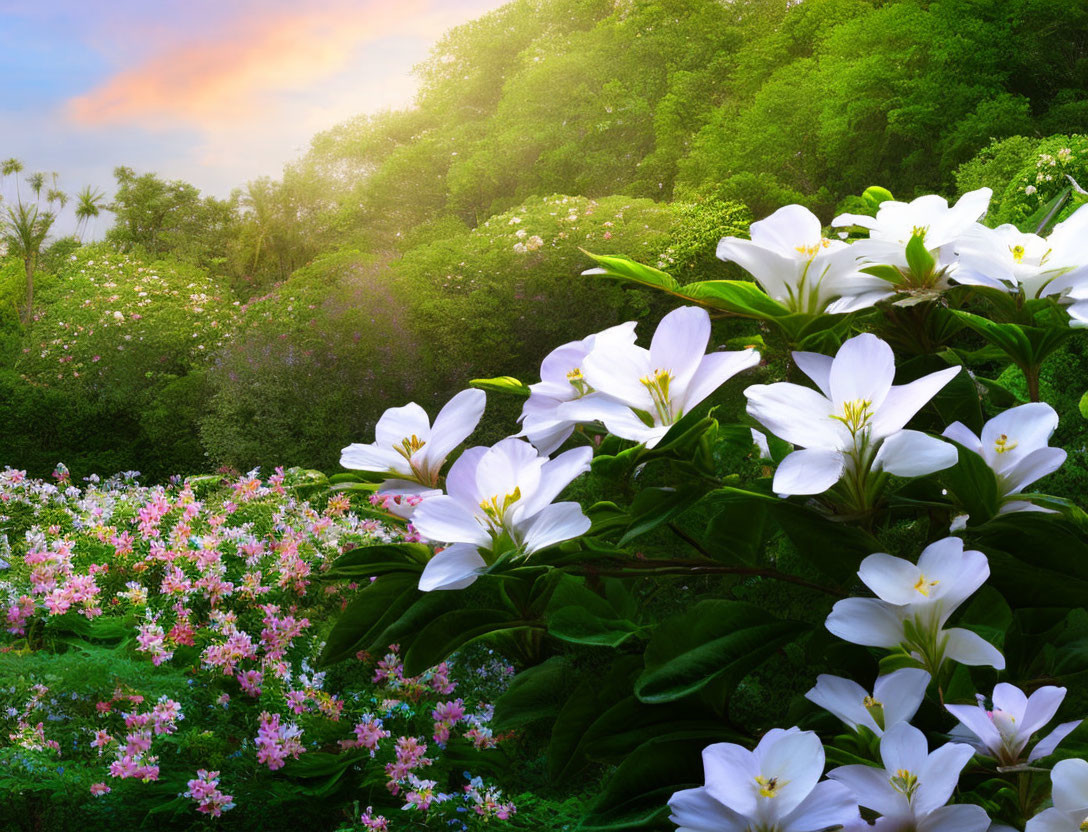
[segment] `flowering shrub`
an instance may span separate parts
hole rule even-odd
[[[751,225],[749,238],[727,235],[716,252],[755,279],[679,281],[663,270],[621,256],[596,255],[588,273],[659,290],[688,304],[667,314],[651,335],[631,321],[559,346],[544,358],[536,384],[505,377],[473,380],[473,387],[522,399],[521,432],[493,444],[450,452],[477,424],[484,401],[462,391],[434,419],[418,403],[388,410],[372,443],[346,447],[339,487],[368,491],[400,521],[411,541],[363,545],[336,558],[333,574],[374,576],[334,625],[322,659],[333,664],[359,649],[380,650],[394,632],[409,673],[441,661],[467,644],[492,643],[524,667],[495,705],[496,728],[530,726],[547,737],[546,768],[554,785],[604,769],[583,829],[662,829],[667,819],[686,832],[735,832],[1072,830],[1088,828],[1083,640],[1088,514],[1068,496],[1034,490],[1078,451],[1050,446],[1060,415],[1040,398],[1042,368],[1088,322],[1087,206],[1031,227],[983,225],[991,192],[977,188],[953,204],[933,194],[904,203],[873,187],[857,200],[870,211],[836,217],[830,238],[808,209],[790,205]]]
[[[506,735],[491,729],[492,709],[478,680],[492,679],[498,692],[511,671],[490,659],[477,671],[474,665],[445,662],[409,676],[395,644],[380,656],[360,655],[332,672],[314,670],[330,621],[355,593],[356,583],[329,577],[333,560],[356,547],[399,540],[399,533],[376,518],[365,499],[323,496],[325,480],[311,472],[279,470],[265,478],[254,472],[228,481],[211,477],[146,488],[132,475],[74,485],[61,465],[52,484],[10,469],[0,472],[0,738],[0,814],[59,829],[75,821],[135,827],[151,811],[166,826],[190,829],[198,812],[230,828],[291,828],[304,818],[373,829],[464,827],[515,819],[517,807],[494,779]],[[352,806],[363,799],[370,808],[364,818]]]

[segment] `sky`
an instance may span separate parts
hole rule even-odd
[[[0,0],[0,158],[20,158],[27,172],[58,172],[60,188],[72,194],[87,184],[113,195],[113,170],[118,164],[193,183],[207,193],[222,197],[254,177],[279,175],[285,163],[304,154],[313,135],[355,115],[410,106],[417,86],[411,71],[446,30],[504,4],[504,0],[67,0]],[[70,206],[56,226],[59,233],[69,233],[74,226]],[[8,177],[1,190],[9,201],[16,193],[13,179]],[[110,218],[100,218],[94,236],[100,236]]]

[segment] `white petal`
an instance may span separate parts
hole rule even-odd
[[[958,450],[950,444],[922,432],[911,430],[900,430],[884,439],[873,463],[873,470],[884,470],[896,476],[915,477],[927,475],[954,466],[958,460]]]
[[[430,421],[424,409],[416,403],[412,402],[404,406],[387,409],[379,419],[375,427],[375,436],[377,444],[389,448],[399,446],[403,440],[415,436],[425,441],[430,438]]]
[[[1081,759],[1070,759],[1057,762],[1052,771],[1052,796],[1055,807],[1064,812],[1074,812],[1079,813],[1088,812],[1088,762]]]
[[[681,390],[687,387],[706,351],[711,331],[709,313],[701,307],[690,306],[677,308],[663,317],[654,334],[650,348],[650,362],[652,370],[670,370],[673,376],[672,384]]]
[[[702,755],[706,780],[706,790],[715,799],[737,813],[749,817],[755,813],[757,805],[753,779],[760,774],[755,754],[739,745],[728,743],[716,743],[705,748]]]
[[[1039,741],[1029,754],[1028,761],[1032,762],[1046,757],[1053,753],[1060,742],[1081,724],[1082,720],[1076,720],[1059,724],[1051,733]]]
[[[542,468],[546,460],[526,441],[511,436],[495,444],[480,458],[476,468],[476,489],[485,498],[498,497],[499,501],[519,490],[523,496],[533,494],[538,487]]]
[[[996,755],[1003,745],[1000,733],[986,712],[976,704],[970,705],[947,704],[946,709],[987,748],[991,756]]]
[[[904,638],[900,609],[878,599],[864,598],[848,598],[836,602],[824,625],[831,633],[849,642],[866,646],[890,648],[898,646]]]
[[[1020,730],[1026,730],[1027,726],[1024,723],[1029,700],[1022,690],[1009,683],[1003,683],[996,684],[992,697],[993,703],[995,708],[1013,716],[1017,725]],[[1065,690],[1060,688],[1061,693],[1054,711],[1064,695]],[[1032,728],[1027,734],[1033,733],[1040,725]],[[1053,715],[1052,711],[1049,717],[1041,724],[1045,724]]]
[[[832,392],[832,400],[837,403],[845,403],[857,401],[867,401],[874,412],[878,413],[893,382],[895,371],[894,353],[886,343],[870,333],[864,333],[846,341],[836,354],[831,369],[829,382]]]
[[[924,734],[918,729],[906,723],[900,723],[886,730],[880,742],[881,759],[885,769],[892,772],[903,770],[911,772],[920,778],[929,758],[928,745]],[[926,786],[923,780],[920,785]]]
[[[625,344],[615,341],[607,341],[598,344],[583,361],[583,374],[587,383],[598,391],[639,409],[652,410],[653,402],[647,387],[639,380],[652,374],[655,368],[651,366],[650,352],[638,346]]]
[[[518,519],[528,520],[549,504],[575,479],[590,469],[593,453],[590,447],[581,447],[567,451],[553,459],[546,461],[541,465],[539,481],[533,493],[525,495],[516,515]]]
[[[530,520],[524,535],[523,542],[527,555],[566,540],[572,539],[586,533],[591,526],[591,521],[585,516],[577,502],[563,502],[547,506]]]
[[[818,736],[809,730],[782,736],[765,750],[760,761],[760,771],[767,779],[774,779],[782,784],[774,800],[774,813],[781,818],[794,810],[813,790],[823,773],[825,758],[823,746]]]
[[[915,588],[921,574],[919,567],[909,561],[884,553],[874,553],[863,560],[858,571],[859,578],[882,600],[895,605],[904,605],[924,600]]]
[[[776,470],[772,487],[777,495],[800,495],[821,494],[833,486],[841,478],[844,467],[844,457],[838,450],[812,449],[801,449],[793,452],[783,459]]]
[[[1041,729],[1052,720],[1065,697],[1067,691],[1064,687],[1050,686],[1042,686],[1030,695],[1027,701],[1020,728],[1026,735],[1030,735]],[[995,687],[995,706],[997,703],[998,693]],[[1003,709],[1004,705],[997,705]]]
[[[753,385],[745,389],[744,394],[748,399],[747,412],[775,435],[794,445],[839,450],[844,443],[840,430],[841,424],[831,418],[835,411],[830,401],[813,389],[790,383],[780,382],[768,385]]]
[[[878,437],[889,435],[903,428],[917,413],[924,406],[960,372],[961,367],[951,367],[930,374],[904,385],[895,386],[891,388],[883,404],[876,412],[873,419],[873,433]]]
[[[810,832],[814,830],[836,829],[843,825],[855,822],[860,818],[857,802],[852,793],[844,784],[831,781],[824,781],[816,784],[810,794],[789,814],[782,819],[780,826],[782,832]]]
[[[853,680],[821,673],[817,678],[816,685],[805,694],[806,698],[836,716],[853,730],[859,725],[864,725],[879,735],[882,731],[872,718],[863,704],[868,692]]]
[[[749,231],[752,241],[758,245],[778,252],[790,258],[799,255],[798,247],[818,246],[822,239],[822,226],[818,217],[807,208],[797,204],[791,204],[779,208],[769,216],[751,224]]]
[[[819,353],[809,352],[793,352],[792,357],[798,368],[814,382],[825,397],[831,398],[830,375],[834,358]]]
[[[917,832],[986,832],[991,829],[990,819],[985,811],[981,806],[965,804],[959,804],[940,808],[918,821]]]
[[[449,496],[437,496],[426,500],[419,506],[413,516],[413,525],[419,534],[430,541],[453,543],[469,543],[478,546],[486,546],[490,544],[490,538],[477,518],[460,502]]]
[[[486,568],[486,564],[475,546],[460,543],[451,546],[436,554],[426,564],[420,578],[419,589],[425,592],[437,590],[452,590],[463,589],[475,582],[480,571]]]
[[[353,443],[342,450],[340,462],[341,467],[353,470],[375,471],[380,473],[389,472],[410,476],[412,472],[404,457],[392,451],[374,444]]]
[[[919,787],[912,801],[912,806],[918,815],[930,813],[947,803],[958,784],[960,773],[976,752],[970,745],[959,743],[947,743],[934,751],[920,768],[911,769],[918,774]]]
[[[885,726],[888,728],[900,722],[908,722],[913,718],[925,697],[926,691],[930,681],[930,674],[919,668],[904,668],[877,678],[874,688],[874,698],[883,704]]]
[[[1022,489],[1060,468],[1067,458],[1067,453],[1064,449],[1046,447],[1034,451],[1028,454],[1014,466],[1005,472],[1004,479],[1009,494],[1019,493]]]
[[[1028,821],[1024,832],[1077,832],[1078,820],[1071,815],[1056,808],[1048,808]]]
[[[483,414],[486,403],[486,396],[482,390],[469,389],[460,392],[449,401],[436,416],[431,432],[431,437],[421,449],[428,469],[435,475],[450,452],[463,442],[476,428]]]
[[[944,631],[948,638],[945,650],[945,657],[963,664],[971,666],[989,666],[1002,671],[1005,666],[1005,660],[999,650],[980,636],[973,632],[962,628],[951,628]]]
[[[1049,439],[1058,425],[1058,415],[1050,405],[1042,402],[1034,402],[1014,407],[1004,411],[988,421],[982,429],[981,444],[991,451],[986,457],[1001,460],[1008,458],[1017,458],[1037,449],[1046,447]],[[999,454],[993,452],[996,442],[1001,436],[1005,436],[1008,446],[1015,443],[1015,447]]]
[[[717,249],[717,257],[728,262],[734,262],[752,275],[770,297],[781,302],[788,302],[791,295],[791,289],[797,282],[798,262],[761,246],[751,241],[733,237],[726,237],[719,242]]]
[[[849,765],[834,769],[828,773],[828,778],[842,784],[849,790],[860,805],[884,815],[895,815],[909,813],[909,808],[905,797],[891,786],[889,775],[884,769],[866,765]]]
[[[475,512],[484,495],[479,492],[476,482],[476,471],[481,459],[486,455],[489,449],[481,446],[477,446],[465,450],[452,465],[446,477],[446,491],[449,496],[459,502],[470,513]]]
[[[958,443],[968,449],[978,454],[982,455],[982,443],[978,436],[959,421],[950,424],[941,435]]]
[[[740,351],[708,353],[703,357],[690,380],[681,402],[682,412],[686,414],[732,377],[744,370],[758,365],[761,359],[760,354],[754,348]]]
[[[671,425],[661,425],[649,428],[625,403],[603,394],[594,393],[577,400],[560,405],[559,414],[578,422],[601,421],[610,433],[621,438],[643,443],[652,448],[668,431]]]
[[[678,826],[677,832],[746,832],[749,825],[748,819],[732,811],[710,796],[705,788],[696,788],[675,792],[668,802],[671,813],[669,820]]]

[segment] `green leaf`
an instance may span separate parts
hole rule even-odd
[[[569,606],[558,609],[548,615],[548,632],[553,636],[563,641],[590,646],[617,647],[642,630],[639,625],[623,619],[597,616],[582,606]]]
[[[582,249],[585,254],[598,263],[598,267],[583,272],[584,275],[596,275],[625,280],[649,287],[675,293],[680,289],[680,284],[667,273],[652,267],[641,264],[626,257],[597,255]]]
[[[874,212],[879,207],[881,203],[894,199],[892,193],[887,189],[880,186],[870,186],[862,193],[862,197],[869,206]]]
[[[527,398],[531,392],[528,385],[511,376],[498,377],[482,379],[473,379],[469,381],[469,386],[486,391],[511,395],[522,398]]]
[[[1080,399],[1078,403],[1078,409],[1083,418],[1088,419],[1088,392],[1085,392]]]
[[[912,273],[918,278],[924,280],[932,273],[936,266],[936,261],[925,245],[925,233],[916,231],[908,242],[905,251],[907,261]]]
[[[999,498],[996,476],[980,455],[952,440],[945,440],[956,446],[959,455],[957,464],[938,473],[939,480],[956,497],[958,502],[969,515],[973,524],[983,523],[995,516],[999,508]]]
[[[563,656],[555,656],[542,663],[518,673],[511,681],[507,689],[496,699],[492,727],[498,732],[526,726],[541,721],[554,721],[560,711],[563,691],[570,691],[574,675],[569,660]]]
[[[366,578],[390,572],[407,572],[420,573],[432,555],[430,547],[419,543],[384,543],[351,549],[338,557],[324,577],[334,580],[348,578]]]
[[[398,618],[403,613],[422,595],[417,588],[418,576],[412,573],[395,573],[381,576],[360,590],[337,619],[327,639],[319,660],[320,665],[325,666],[341,660],[369,646],[369,640]]]
[[[775,619],[759,607],[740,602],[721,600],[706,600],[698,603],[688,611],[665,621],[658,627],[646,649],[645,658],[646,668],[636,682],[635,693],[639,700],[648,703],[669,702],[694,693],[715,680],[734,685],[762,663],[779,647],[795,638],[809,628],[806,624]]]
[[[791,315],[791,310],[772,298],[754,282],[737,280],[712,280],[689,283],[681,289],[681,296],[712,309],[725,311],[738,316],[767,320],[773,320]]]
[[[665,523],[683,512],[699,500],[706,489],[697,484],[688,484],[679,488],[653,487],[643,489],[635,497],[628,512],[630,523],[617,545],[622,546]]]
[[[453,652],[471,642],[497,631],[511,629],[516,620],[511,611],[506,609],[457,609],[442,614],[422,628],[405,654],[405,675],[416,676],[444,660]]]
[[[657,828],[668,813],[667,801],[677,790],[702,784],[704,778],[701,752],[708,743],[705,737],[697,734],[694,738],[684,736],[655,738],[644,743],[623,761],[609,779],[595,803],[579,828],[585,832],[605,832]]]

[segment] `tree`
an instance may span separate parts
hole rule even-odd
[[[20,199],[15,205],[7,206],[3,229],[3,236],[8,245],[23,261],[26,278],[26,292],[25,305],[21,317],[23,324],[29,322],[33,311],[34,275],[42,246],[48,235],[57,216],[51,211],[40,209],[38,205],[25,203]]]
[[[11,157],[0,163],[0,177],[5,177],[11,175],[16,176],[16,183],[17,193],[21,197],[19,193],[19,181],[18,176],[24,169],[23,163],[17,158]]]
[[[88,224],[97,218],[106,206],[105,193],[99,189],[86,186],[78,192],[75,213],[77,220],[77,234],[81,241]]]

